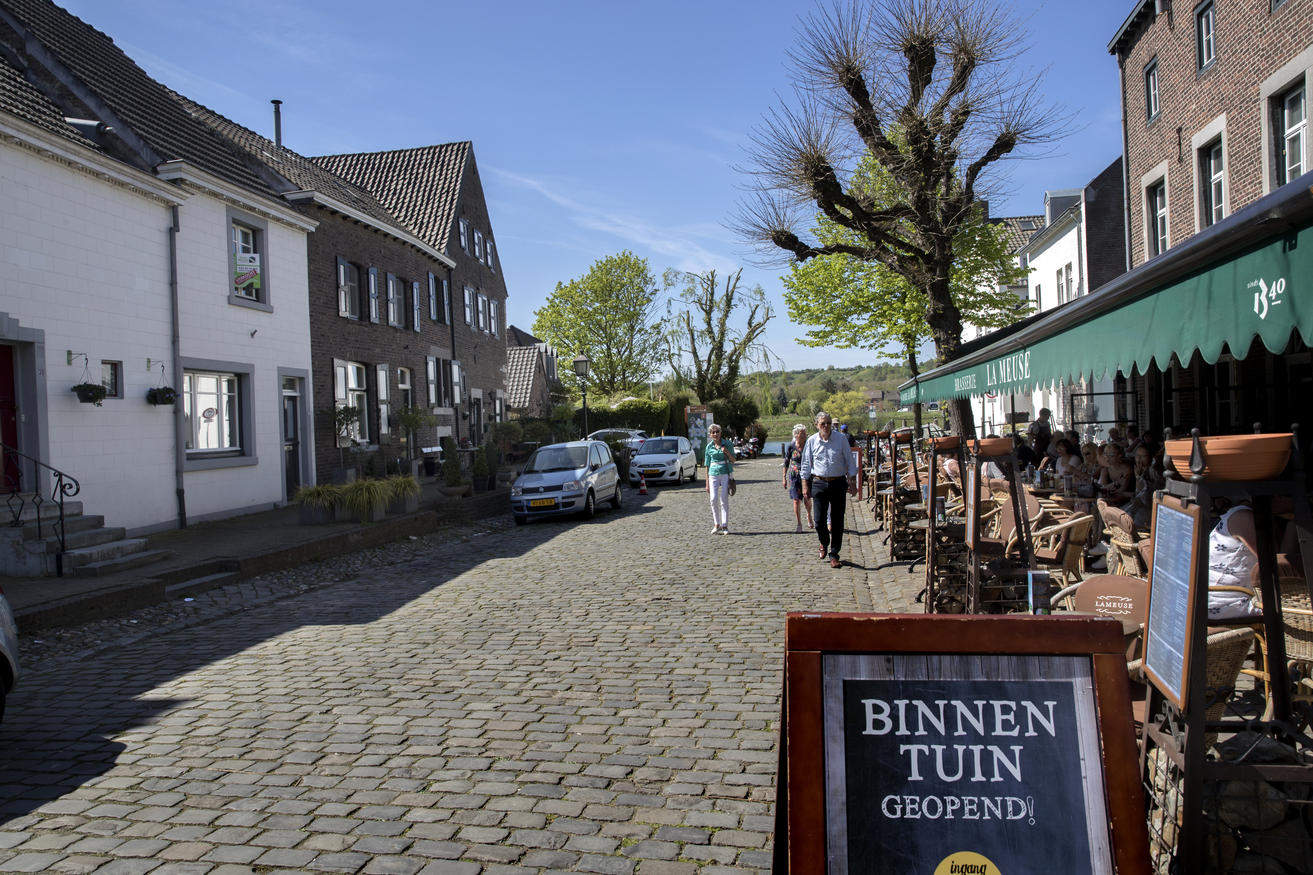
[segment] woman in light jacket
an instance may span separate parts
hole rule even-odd
[[[732,476],[735,458],[733,448],[722,442],[722,431],[720,426],[713,424],[708,429],[709,440],[704,451],[704,464],[707,469],[706,486],[709,496],[713,519],[712,534],[728,534],[729,499],[729,484]]]

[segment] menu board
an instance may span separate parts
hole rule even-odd
[[[967,465],[966,472],[966,491],[965,502],[966,524],[965,541],[973,550],[976,546],[975,532],[977,524],[978,508],[978,470],[976,464],[972,463]]]
[[[1200,527],[1200,512],[1197,505],[1187,505],[1172,497],[1163,495],[1156,500],[1153,511],[1153,559],[1149,575],[1148,610],[1145,629],[1144,667],[1147,678],[1178,708],[1185,709],[1194,600],[1194,582],[1197,569]]]

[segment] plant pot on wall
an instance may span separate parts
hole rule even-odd
[[[165,406],[172,405],[176,402],[177,396],[176,390],[168,386],[150,388],[146,395],[146,399],[150,404],[158,406]]]
[[[77,394],[78,400],[82,403],[90,403],[100,407],[108,393],[108,389],[104,385],[91,383],[83,383],[72,386],[71,390]]]

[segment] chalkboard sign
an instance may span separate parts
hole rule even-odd
[[[788,619],[782,766],[776,861],[792,875],[1000,873],[1055,871],[1096,875],[1148,873],[1147,837],[1120,623],[1106,618],[1076,617],[791,614]]]
[[[1154,504],[1152,521],[1153,556],[1148,585],[1148,607],[1144,638],[1144,667],[1146,676],[1177,708],[1185,708],[1195,596],[1201,516],[1197,505],[1187,505],[1172,496],[1160,495]]]

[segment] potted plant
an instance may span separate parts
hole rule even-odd
[[[389,513],[414,513],[418,508],[418,503],[421,491],[419,482],[411,475],[397,475],[386,479],[390,492],[390,497],[388,509]]]
[[[108,391],[107,387],[101,384],[91,383],[80,383],[71,387],[71,391],[77,394],[79,402],[84,403],[91,403],[97,406],[102,406],[103,400],[107,397]]]
[[[322,524],[334,521],[336,509],[342,502],[342,487],[334,484],[318,484],[313,486],[305,486],[298,490],[293,499],[299,505],[300,524],[305,525]]]
[[[409,452],[409,458],[415,458],[418,443],[417,432],[421,429],[433,427],[437,422],[437,417],[423,408],[417,407],[402,407],[396,414],[397,422],[407,441]]]
[[[472,472],[473,478],[473,486],[475,491],[489,491],[489,470],[486,453],[480,450],[474,453]]]
[[[450,497],[462,496],[468,494],[470,486],[464,479],[461,469],[459,456],[453,439],[445,436],[441,441],[443,456],[442,466],[443,482],[439,487],[439,492],[445,496]]]
[[[149,388],[146,395],[146,399],[151,405],[161,406],[172,405],[176,402],[177,396],[176,390],[168,386]]]
[[[362,522],[375,522],[383,519],[388,502],[391,496],[391,488],[386,481],[378,479],[361,479],[350,483],[342,487],[342,500],[341,507],[349,516]]]
[[[351,434],[353,426],[359,422],[360,408],[348,405],[336,405],[325,414],[332,419],[334,427],[335,441],[339,451],[339,469],[333,473],[334,481],[340,483],[348,483],[356,480],[357,472],[354,466],[349,469],[345,464],[345,456],[344,449],[352,444]]]

